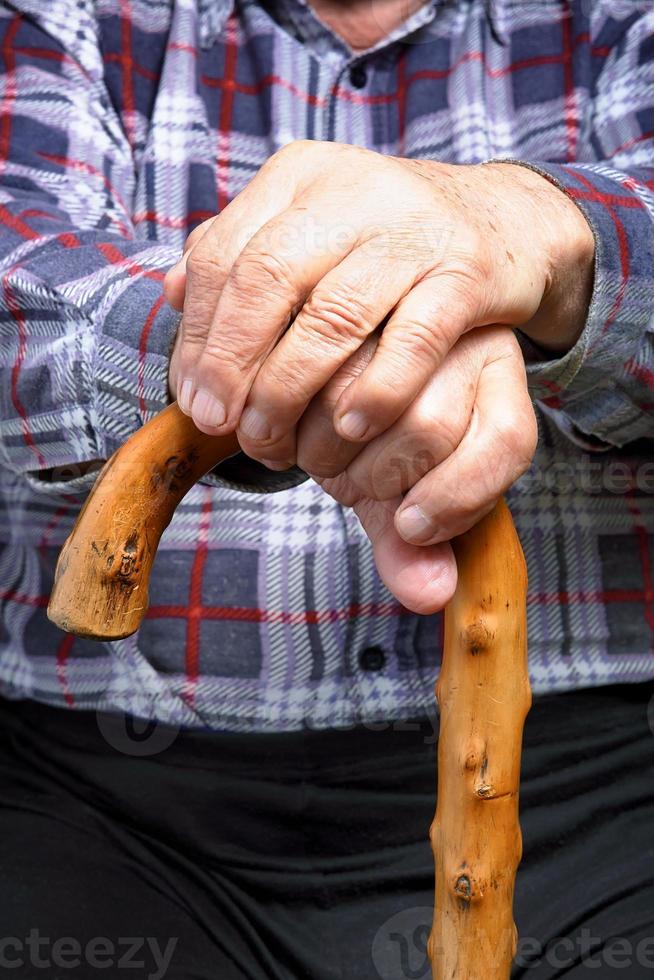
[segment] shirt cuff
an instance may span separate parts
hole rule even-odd
[[[569,196],[583,212],[593,230],[596,246],[595,284],[586,322],[577,343],[563,357],[549,355],[523,335],[519,335],[527,368],[531,396],[565,419],[561,427],[570,435],[576,433],[588,448],[619,446],[652,433],[652,420],[644,375],[651,372],[654,298],[654,222],[645,202],[647,187],[631,174],[621,174],[608,164],[567,165],[517,160],[504,160],[537,171]]]

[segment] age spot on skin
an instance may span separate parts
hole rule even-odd
[[[511,263],[515,264],[515,259],[513,255],[510,251],[506,251],[506,254],[508,259]]]

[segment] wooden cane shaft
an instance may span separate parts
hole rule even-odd
[[[434,980],[508,980],[516,942],[513,909],[514,879],[522,853],[518,804],[523,724],[531,703],[526,650],[526,569],[523,555],[507,505],[501,500],[485,519],[454,542],[458,571],[457,591],[446,609],[443,663],[436,691],[440,709],[437,810],[431,833],[436,875],[435,909],[429,950]]]
[[[114,640],[133,634],[147,611],[149,576],[160,538],[181,499],[198,480],[218,463],[239,450],[236,436],[212,437],[202,434],[174,403],[135,433],[105,464],[59,556],[48,611],[49,618],[60,628],[84,637],[101,640]]]

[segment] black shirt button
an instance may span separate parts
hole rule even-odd
[[[357,63],[350,68],[349,76],[351,85],[357,89],[362,89],[366,86],[368,79],[367,71],[364,65],[360,63]]]
[[[386,661],[386,656],[384,650],[379,646],[374,645],[366,648],[361,651],[359,658],[360,667],[363,671],[370,672],[376,672],[380,671],[384,668]]]

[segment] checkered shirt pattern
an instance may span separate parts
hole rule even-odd
[[[80,709],[112,709],[183,725],[247,731],[294,729],[400,718],[430,710],[441,651],[442,616],[416,617],[398,605],[381,583],[357,519],[296,472],[280,479],[238,459],[191,490],[163,537],[152,578],[150,611],[138,635],[121,642],[95,644],[60,633],[45,616],[57,553],[91,484],[78,465],[106,456],[167,403],[167,358],[179,319],[162,299],[161,282],[193,226],[224,208],[275,150],[294,139],[343,141],[386,153],[461,163],[505,159],[537,169],[567,192],[587,215],[597,240],[596,284],[588,321],[577,345],[565,357],[548,359],[522,338],[542,436],[533,466],[508,495],[529,565],[530,674],[536,692],[654,678],[654,465],[651,461],[654,393],[654,10],[632,0],[431,0],[386,40],[358,56],[321,23],[304,0],[98,0],[0,1],[0,454],[0,693]]]

